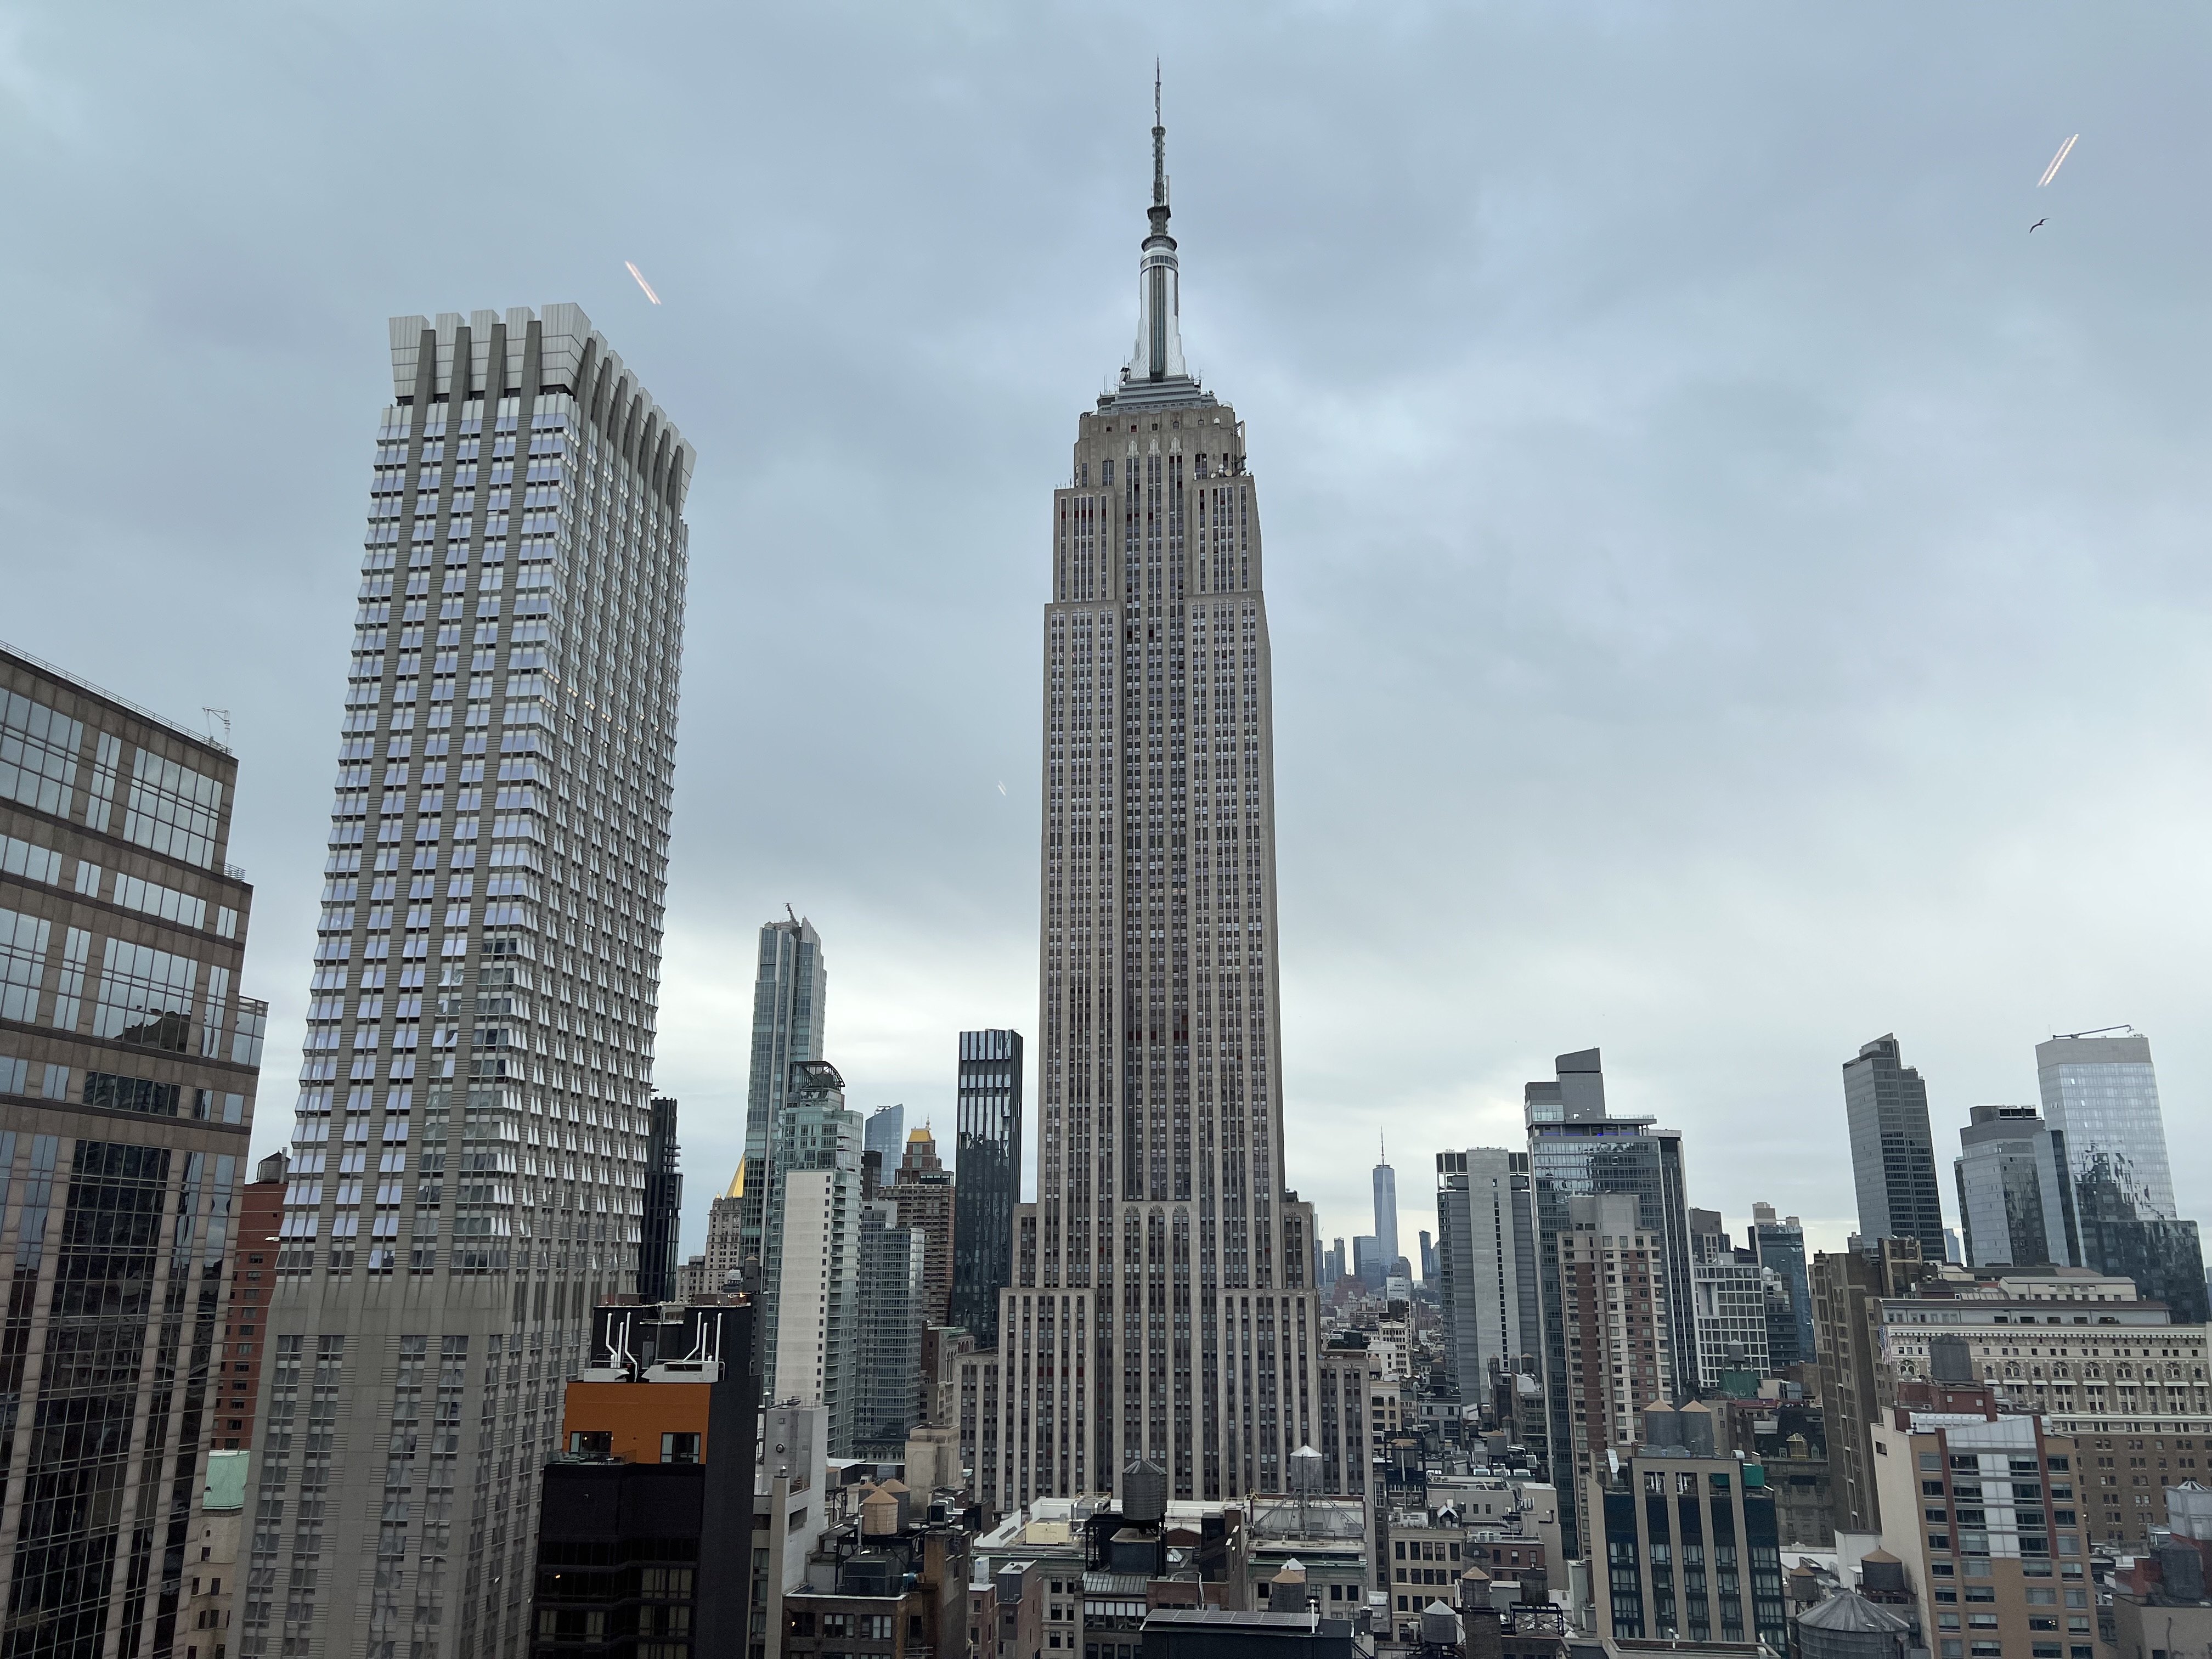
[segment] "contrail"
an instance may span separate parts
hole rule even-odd
[[[626,267],[635,280],[653,305],[659,306],[662,303],[653,289],[634,263],[626,261]]]
[[[2040,188],[2051,182],[2079,137],[2078,133],[2066,140],[2039,180],[2037,187]]]

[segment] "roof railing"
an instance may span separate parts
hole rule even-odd
[[[0,650],[33,666],[86,690],[194,742],[228,755],[235,755],[229,745],[175,721],[129,699],[121,696],[82,677],[0,639]]]

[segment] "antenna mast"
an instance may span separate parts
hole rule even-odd
[[[1164,167],[1164,129],[1162,120],[1162,106],[1160,60],[1156,58],[1155,102],[1155,124],[1152,130],[1155,169],[1152,199],[1155,206],[1164,205],[1168,203],[1168,186]]]

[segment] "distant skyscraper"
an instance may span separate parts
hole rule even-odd
[[[1330,1249],[1325,1253],[1322,1284],[1325,1287],[1333,1287],[1336,1280],[1345,1276],[1350,1269],[1346,1241],[1342,1237],[1334,1237]]]
[[[922,1392],[921,1361],[922,1332],[927,1319],[926,1276],[927,1240],[921,1228],[906,1225],[900,1209],[886,1192],[862,1207],[855,1247],[856,1312],[853,1353],[853,1450],[855,1456],[902,1460],[908,1434],[918,1418]]]
[[[764,1215],[763,1298],[766,1304],[763,1348],[768,1361],[764,1399],[823,1408],[832,1455],[851,1455],[856,1398],[862,1118],[844,1105],[842,1078],[826,1060],[795,1061],[778,1109],[775,1135],[764,1161],[770,1188]]]
[[[1121,1490],[1123,1472],[1142,1458],[1167,1471],[1171,1498],[1206,1501],[1285,1490],[1292,1452],[1320,1439],[1315,1369],[1322,1335],[1310,1273],[1313,1211],[1285,1188],[1273,780],[1271,663],[1256,500],[1243,422],[1187,373],[1178,333],[1176,244],[1169,233],[1163,128],[1156,125],[1152,225],[1142,247],[1138,344],[1116,386],[1080,418],[1067,481],[1054,495],[1042,671],[1040,1176],[1034,1253],[1021,1246],[1000,1322],[1000,1459],[983,1455],[984,1501],[1004,1511],[1032,1497]],[[1087,1371],[1071,1387],[1068,1370],[1080,1353]]]
[[[958,1037],[952,1295],[949,1322],[969,1331],[981,1352],[997,1347],[1000,1293],[1012,1283],[1016,1211],[1020,1202],[1023,1162],[1023,1038],[1010,1029],[963,1031]]]
[[[2140,1035],[2054,1037],[2035,1047],[2043,1109],[2051,1130],[2061,1136],[2074,1182],[2095,1181],[2110,1190],[2111,1201],[2140,1218],[2171,1218],[2177,1215],[2158,1089],[2147,1036]]]
[[[236,1234],[267,1006],[240,994],[252,890],[226,860],[239,769],[228,749],[17,653],[0,648],[0,1182],[12,1186],[10,1299],[0,1366],[10,1480],[0,1515],[0,1572],[9,1579],[0,1651],[29,1656],[174,1652],[185,1557],[199,1557],[207,1449],[245,1438],[256,1413],[224,1389],[234,1377],[226,1318],[252,1318],[272,1271],[246,1267],[256,1289],[222,1305],[237,1252],[274,1261],[264,1241]],[[178,636],[161,659],[182,675],[209,643]],[[39,555],[19,544],[16,568]]]
[[[1560,1495],[1562,1527],[1571,1554],[1580,1548],[1574,1494],[1604,1447],[1577,1437],[1569,1387],[1570,1364],[1558,1261],[1558,1236],[1569,1229],[1569,1199],[1578,1194],[1628,1194],[1638,1197],[1640,1228],[1662,1241],[1670,1361],[1677,1376],[1697,1376],[1698,1351],[1692,1298],[1674,1289],[1691,1283],[1691,1253],[1681,1139],[1678,1132],[1658,1128],[1651,1116],[1614,1116],[1607,1110],[1600,1053],[1593,1049],[1558,1056],[1555,1080],[1532,1081],[1523,1090],[1536,1231],[1552,1472]]]
[[[1447,1377],[1462,1405],[1485,1404],[1490,1399],[1492,1364],[1510,1372],[1516,1358],[1540,1352],[1539,1279],[1528,1154],[1499,1148],[1477,1148],[1437,1157],[1437,1235],[1434,1255]]]
[[[1972,1122],[1960,1129],[1961,1154],[1954,1164],[1967,1265],[1976,1267],[2035,1265],[2075,1266],[2075,1243],[2066,1217],[2069,1197],[2060,1167],[2057,1142],[2034,1106],[1977,1105],[1972,1109]]]
[[[1750,1241],[1759,1264],[1780,1276],[1789,1305],[1793,1339],[1785,1342],[1771,1330],[1769,1339],[1770,1359],[1777,1366],[1801,1361],[1809,1363],[1814,1358],[1815,1345],[1812,1301],[1803,1229],[1796,1215],[1778,1218],[1774,1206],[1763,1201],[1753,1203]]]
[[[1400,1255],[1395,1170],[1388,1163],[1386,1151],[1372,1172],[1373,1206],[1375,1232],[1378,1252],[1388,1268]]]
[[[644,1172],[645,1187],[637,1287],[640,1302],[664,1302],[676,1298],[683,1186],[678,1138],[678,1103],[673,1097],[652,1099]]]
[[[863,1151],[879,1152],[884,1181],[889,1182],[904,1153],[906,1135],[903,1105],[892,1105],[867,1114],[864,1125]]]
[[[2157,1088],[2147,1036],[2057,1036],[2036,1047],[2045,1115],[2069,1172],[2080,1265],[2135,1280],[2142,1296],[2167,1303],[2176,1321],[2202,1322],[2208,1316],[2206,1288],[2197,1224],[2177,1216]]]
[[[1897,1037],[1888,1034],[1863,1045],[1855,1059],[1844,1064],[1843,1076],[1861,1237],[1867,1249],[1882,1237],[1910,1237],[1919,1241],[1925,1261],[1945,1260],[1946,1243],[1925,1085],[1917,1069],[1903,1066]]]
[[[1389,1260],[1382,1254],[1379,1240],[1370,1235],[1357,1235],[1352,1241],[1353,1257],[1353,1273],[1367,1290],[1379,1293],[1382,1291],[1389,1271]]]
[[[827,976],[818,935],[804,918],[768,922],[760,931],[744,1162],[730,1191],[741,1198],[736,1260],[761,1253],[764,1210],[773,1190],[766,1161],[793,1066],[823,1058]],[[710,1265],[718,1256],[710,1243]]]
[[[1428,1230],[1421,1230],[1418,1236],[1420,1253],[1419,1264],[1420,1277],[1424,1285],[1432,1289],[1437,1273],[1437,1268],[1433,1237]]]
[[[908,1132],[902,1156],[894,1171],[885,1171],[886,1195],[897,1203],[899,1225],[920,1230],[927,1243],[921,1306],[924,1326],[941,1326],[948,1322],[953,1280],[953,1237],[956,1189],[954,1174],[945,1170],[927,1127]]]
[[[284,1523],[258,1531],[237,1638],[240,1659],[387,1650],[428,1659],[514,1656],[526,1639],[540,1467],[557,1436],[558,1380],[583,1366],[591,1307],[636,1287],[688,553],[683,512],[692,451],[576,306],[392,321],[394,392],[376,451],[286,1209],[269,1341],[254,1509]]]

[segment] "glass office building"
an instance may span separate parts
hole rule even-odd
[[[958,1036],[952,1287],[949,1323],[969,1331],[979,1351],[995,1348],[998,1338],[1000,1291],[1012,1283],[1015,1215],[1020,1200],[1023,1170],[1024,1043],[1020,1032],[1007,1030],[962,1031]]]
[[[7,1590],[0,1653],[94,1659],[102,1654],[180,1655],[179,1602],[211,1446],[243,1437],[266,1272],[257,1266],[225,1310],[234,1250],[266,1248],[233,1236],[260,1063],[266,1006],[239,992],[252,890],[227,860],[238,768],[228,748],[21,654],[0,647],[0,1212],[14,1264],[0,1345],[0,1455],[7,1461],[0,1523]]]

